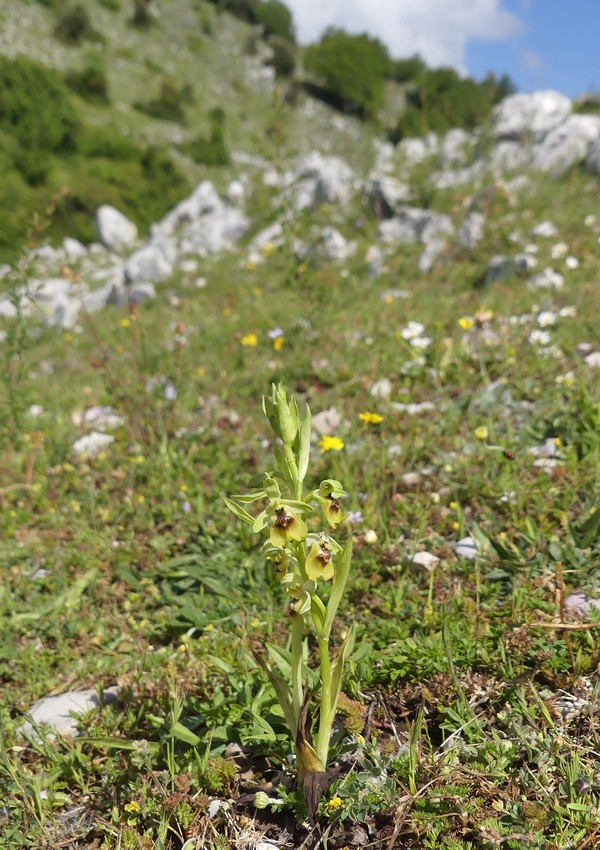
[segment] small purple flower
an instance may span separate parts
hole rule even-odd
[[[356,228],[362,228],[364,224],[364,222],[363,218],[359,217],[354,222]]]
[[[350,511],[347,517],[348,521],[353,524],[359,524],[365,521],[364,520],[361,510],[356,511]]]
[[[185,501],[182,505],[182,509],[185,513],[189,513],[193,510],[189,501]]]
[[[268,335],[269,339],[274,340],[283,336],[284,336],[284,329],[277,327],[268,331]]]

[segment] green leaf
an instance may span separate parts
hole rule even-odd
[[[117,749],[131,751],[138,750],[141,741],[132,741],[118,738],[108,737],[86,737],[82,736],[77,738],[77,742],[92,744],[99,747],[105,747],[111,749]],[[150,742],[144,741],[144,745],[153,756],[159,754],[160,745],[156,742]]]
[[[331,670],[331,702],[330,725],[332,725],[334,720],[343,676],[345,662],[353,637],[353,626],[351,626],[344,640],[341,645]]]
[[[269,665],[265,658],[257,653],[252,653],[257,663],[266,674],[276,694],[280,706],[292,735],[295,738],[298,723],[298,719],[295,715],[293,705],[291,689],[289,685],[278,672]]]
[[[311,611],[316,631],[320,635],[322,632],[326,617],[326,609],[323,602],[316,594],[311,597]]]
[[[575,532],[579,547],[584,549],[593,544],[600,534],[600,507],[596,507],[595,509],[591,509],[584,521],[579,524]]]
[[[328,638],[331,630],[332,624],[341,600],[347,580],[350,568],[352,556],[352,538],[349,537],[340,555],[336,558],[335,571],[330,598],[327,607],[326,616],[322,631],[322,637]]]
[[[245,494],[238,494],[232,495],[231,499],[234,499],[243,504],[249,504],[264,498],[267,496],[264,489],[253,493]]]
[[[253,526],[255,520],[251,515],[240,506],[235,503],[223,493],[220,493],[221,497],[231,512],[243,521]]]
[[[198,746],[201,742],[201,738],[195,734],[181,723],[177,720],[171,727],[169,731],[171,736],[193,746]]]
[[[299,434],[298,467],[298,477],[300,482],[304,481],[308,467],[310,454],[311,424],[312,419],[310,410],[307,404],[305,415],[302,421]]]

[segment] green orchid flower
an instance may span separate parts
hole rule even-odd
[[[335,529],[342,522],[348,517],[348,512],[344,512],[340,504],[340,499],[347,495],[339,481],[332,479],[327,479],[321,482],[319,489],[313,492],[313,498],[322,506],[325,517],[330,527]]]
[[[272,545],[277,548],[284,548],[292,541],[301,542],[307,537],[308,531],[307,525],[301,517],[295,513],[283,502],[279,502],[274,504],[274,517],[270,526],[269,537]]]
[[[313,543],[305,563],[305,570],[307,577],[311,580],[316,582],[320,578],[327,580],[333,578],[334,572],[334,566],[332,548],[328,539],[324,537],[322,539]]]

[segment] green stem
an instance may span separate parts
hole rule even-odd
[[[303,616],[296,614],[292,620],[291,638],[292,690],[292,699],[293,713],[295,721],[295,728],[291,730],[295,741],[303,700],[302,652],[303,632],[304,623]]]
[[[328,637],[319,636],[320,676],[321,674],[321,693],[319,727],[316,752],[325,769],[326,769],[331,731],[331,700],[332,696],[331,691],[331,666],[329,652],[329,641]]]

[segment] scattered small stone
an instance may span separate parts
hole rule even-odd
[[[600,351],[593,351],[584,357],[584,361],[588,367],[593,368],[600,368]]]
[[[115,439],[112,435],[108,435],[100,432],[92,431],[91,433],[80,438],[73,443],[73,451],[76,456],[84,458],[94,458],[102,451],[106,449]]]
[[[583,591],[578,590],[566,597],[564,601],[564,611],[571,616],[585,617],[600,610],[600,599],[593,598]],[[600,593],[600,588],[596,588],[595,592]]]
[[[419,486],[423,482],[423,477],[421,473],[416,471],[411,471],[401,475],[400,480],[401,484],[407,489],[413,489]]]
[[[549,267],[547,267],[529,280],[529,286],[533,288],[544,289],[561,289],[564,284],[564,276]]]
[[[375,398],[382,399],[387,399],[391,396],[392,390],[392,382],[387,378],[382,378],[374,383],[370,390],[370,394]]]
[[[221,809],[222,805],[222,801],[218,799],[214,799],[209,802],[208,808],[208,815],[211,820],[215,818],[218,814]]]
[[[335,407],[333,407],[322,411],[312,416],[312,424],[313,430],[319,434],[324,435],[331,436],[335,434],[339,428],[341,423],[341,416]]]
[[[123,417],[115,413],[112,407],[107,405],[90,407],[82,413],[76,412],[72,414],[72,423],[79,427],[90,427],[100,430],[109,430],[120,426],[124,424]]]
[[[401,413],[405,413],[410,416],[415,416],[435,410],[435,405],[430,400],[418,403],[408,403],[394,402],[392,406],[397,411]]]
[[[463,538],[454,545],[454,551],[457,556],[466,560],[474,560],[477,556],[478,552],[475,540],[472,537],[468,536]]]
[[[103,245],[112,250],[119,250],[132,245],[137,240],[137,228],[135,224],[128,219],[117,209],[109,205],[102,205],[97,211],[95,220],[98,237]]]
[[[440,558],[426,551],[416,552],[412,560],[412,563],[423,567],[427,570],[431,570],[440,562]]]
[[[44,698],[36,702],[27,714],[29,718],[20,728],[21,735],[37,740],[38,736],[34,727],[43,724],[49,726],[61,736],[72,737],[77,736],[77,717],[82,715],[101,705],[105,705],[113,703],[117,700],[120,689],[116,686],[103,690],[101,702],[96,691],[92,689],[81,691],[69,692],[54,696]]]
[[[537,225],[532,229],[531,234],[533,237],[554,238],[559,235],[559,230],[552,222],[545,220]]]

